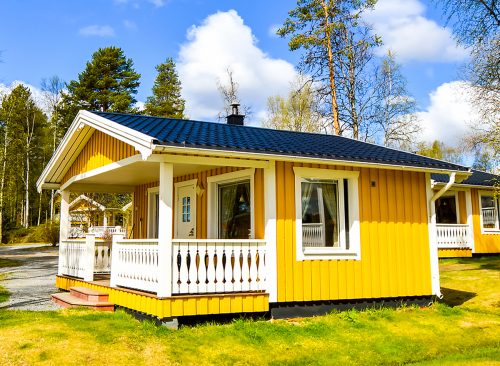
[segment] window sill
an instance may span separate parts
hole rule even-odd
[[[500,230],[498,229],[484,229],[484,227],[481,231],[481,234],[492,235],[490,234],[496,235],[494,234],[498,235],[500,234]]]
[[[297,254],[299,254],[297,260],[301,261],[306,260],[360,260],[360,253],[352,251],[349,251],[337,248],[306,248],[301,252]]]

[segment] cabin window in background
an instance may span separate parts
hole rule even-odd
[[[482,228],[487,231],[500,231],[500,201],[498,197],[494,197],[492,193],[488,192],[489,193],[480,193],[481,218],[482,224]]]

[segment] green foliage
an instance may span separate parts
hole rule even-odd
[[[267,102],[268,118],[264,123],[265,127],[283,130],[288,130],[306,132],[322,132],[323,129],[321,117],[317,110],[317,106],[313,90],[309,82],[305,84],[298,80],[296,85],[293,86],[286,98],[278,95],[269,97]]]
[[[417,154],[429,157],[454,163],[461,164],[463,159],[462,155],[458,149],[448,146],[441,142],[435,140],[432,144],[422,143],[418,144],[417,149],[418,147]]]
[[[118,47],[112,47],[100,48],[92,55],[92,59],[86,64],[85,70],[78,75],[78,79],[70,82],[67,86],[67,91],[63,95],[62,101],[58,111],[63,121],[63,126],[69,126],[79,109],[115,112],[131,112],[136,101],[134,96],[137,92],[140,75],[134,69],[132,59],[126,57],[122,49]]]
[[[146,102],[144,111],[146,115],[173,118],[185,118],[184,114],[185,102],[181,95],[181,82],[176,71],[175,64],[172,58],[167,58],[165,62],[158,65],[156,67],[158,74],[152,89],[153,95],[148,97]]]

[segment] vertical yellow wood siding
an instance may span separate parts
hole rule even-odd
[[[174,178],[174,183],[180,182],[193,179],[198,179],[198,184],[206,190],[201,196],[197,196],[197,229],[197,239],[207,238],[207,177],[228,173],[242,169],[235,167],[222,167]],[[159,181],[136,186],[134,193],[134,221],[133,238],[147,238],[147,233],[148,207],[147,196],[148,189],[159,185]],[[263,169],[255,169],[254,184],[255,233],[255,239],[264,239],[264,202]]]
[[[471,189],[472,210],[473,216],[474,240],[474,253],[500,253],[500,233],[495,233],[483,234],[481,229],[480,212],[479,197],[479,193],[478,189]]]
[[[441,258],[445,258],[466,257],[472,257],[472,249],[466,249],[468,248],[463,249],[459,248],[455,248],[447,249],[449,248],[441,249],[442,248],[438,249],[438,257]]]
[[[109,164],[132,156],[138,153],[132,146],[127,144],[108,135],[96,130],[92,135],[66,173],[63,179],[63,183],[67,181],[74,176]]]
[[[430,259],[427,214],[425,173],[419,173],[377,169],[336,166],[327,167],[314,164],[295,164],[288,162],[277,162],[276,169],[277,239],[278,302],[296,302],[322,300],[374,298],[431,295]],[[359,190],[361,252],[361,260],[312,260],[296,261],[295,222],[295,179],[293,170],[294,166],[343,170],[355,170],[360,172]],[[376,182],[373,188],[370,182]]]
[[[458,200],[459,220],[459,224],[467,224],[467,219],[466,202],[465,191],[459,191],[458,194]]]

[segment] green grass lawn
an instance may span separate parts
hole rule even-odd
[[[182,327],[175,332],[148,322],[140,322],[120,310],[110,315],[82,310],[67,310],[56,312],[16,312],[0,310],[0,365],[23,365],[27,364],[60,365],[102,364],[117,365],[191,364],[195,365],[214,364],[324,365],[375,364],[472,365],[485,365],[500,364],[500,256],[476,259],[442,260],[441,265],[444,300],[427,308],[405,307],[397,309],[378,309],[359,311],[336,312],[326,316],[278,321],[237,320],[227,324],[203,324],[192,327]]]

